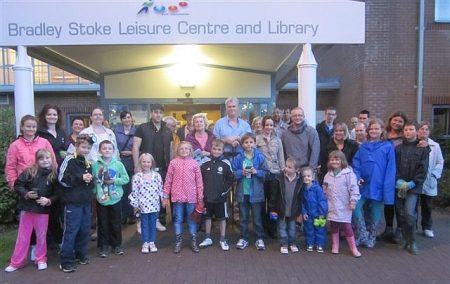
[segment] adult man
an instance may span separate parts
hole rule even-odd
[[[136,170],[138,167],[139,154],[144,153],[149,153],[154,157],[156,168],[164,181],[167,170],[170,160],[172,133],[166,126],[165,122],[162,121],[163,113],[164,109],[162,105],[158,104],[154,104],[150,106],[150,121],[142,124],[137,127],[133,141],[133,148],[132,150],[133,160]],[[166,213],[164,208],[161,208],[157,225],[157,229],[160,231],[165,231],[166,229],[164,226]]]
[[[366,124],[359,122],[358,122],[355,127],[355,140],[359,145],[365,142],[366,142],[367,139]]]
[[[327,171],[326,168],[327,168],[328,154],[327,147],[329,143],[332,138],[334,127],[334,122],[336,118],[336,110],[333,106],[328,106],[325,111],[325,120],[320,123],[316,125],[316,129],[319,136],[320,144],[320,156],[319,160],[321,161],[319,173],[319,179],[320,185]]]
[[[288,108],[287,108],[283,110],[283,115],[282,119],[285,124],[289,125],[291,122],[291,110]]]
[[[272,119],[274,123],[274,128],[276,133],[278,137],[281,137],[282,132],[288,128],[288,124],[287,124],[283,121],[281,117],[283,113],[283,112],[280,108],[276,107],[273,110],[272,115]]]
[[[250,125],[245,121],[239,117],[238,104],[238,99],[234,97],[230,97],[225,101],[226,109],[226,116],[218,120],[215,125],[213,133],[217,138],[222,140],[225,144],[224,153],[228,153],[228,155],[236,152],[241,149],[240,140],[242,135],[246,133],[251,131]]]
[[[185,139],[189,133],[191,133],[193,130],[192,118],[195,113],[189,110],[185,113],[187,114],[183,114],[182,117],[185,121],[186,119],[186,125],[185,125],[177,130],[176,133],[180,141],[185,141]]]
[[[363,123],[367,128],[368,122],[369,124],[370,113],[368,110],[361,110],[358,115],[358,122]],[[354,128],[353,128],[350,133],[350,139],[355,140],[356,138],[356,132],[355,134],[356,129]]]
[[[297,107],[291,110],[291,124],[287,130],[283,132],[281,139],[283,143],[284,149],[287,157],[293,157],[296,161],[297,168],[301,168],[307,166],[309,166],[316,170],[318,164],[320,149],[320,141],[316,129],[306,124],[303,108]]]

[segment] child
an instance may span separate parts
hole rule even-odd
[[[97,242],[100,249],[100,257],[107,257],[111,245],[113,252],[117,255],[123,255],[122,241],[121,212],[121,199],[123,195],[122,185],[129,183],[129,178],[126,170],[123,164],[114,157],[114,146],[112,142],[108,140],[104,140],[99,145],[99,150],[100,156],[97,162],[93,164],[92,169],[96,182],[94,193],[97,201],[97,229],[98,237]]]
[[[416,227],[417,215],[416,206],[419,194],[422,193],[423,182],[425,181],[428,165],[429,147],[418,147],[417,132],[418,127],[417,123],[409,121],[405,123],[403,131],[404,142],[398,145],[395,150],[396,154],[396,186],[397,192],[395,204],[397,213],[397,218],[399,225],[403,232],[402,247],[409,250],[410,253],[416,255],[419,251],[416,241]]]
[[[313,252],[313,247],[315,244],[317,252],[322,253],[325,245],[326,232],[325,223],[325,219],[328,209],[327,199],[322,189],[314,179],[313,171],[310,167],[306,167],[301,170],[304,185],[302,188],[302,195],[301,212],[303,219],[303,229],[306,241],[307,248],[305,249],[309,252]]]
[[[224,143],[218,139],[212,140],[211,153],[211,160],[206,162],[201,165],[202,178],[204,183],[206,215],[205,227],[206,233],[205,239],[198,245],[202,248],[209,246],[213,244],[210,234],[211,234],[212,218],[214,217],[219,221],[220,235],[220,239],[219,243],[223,251],[229,251],[229,246],[225,238],[226,224],[226,218],[228,218],[227,205],[226,201],[229,190],[234,182],[234,174],[233,174],[230,162],[222,157],[224,149]]]
[[[329,210],[327,218],[330,222],[332,249],[333,254],[339,254],[339,231],[343,230],[349,246],[354,257],[360,257],[361,255],[356,246],[354,235],[351,225],[352,212],[360,198],[360,194],[355,175],[352,170],[348,165],[345,155],[341,151],[337,150],[329,153],[328,172],[325,176],[323,186],[327,197]]]
[[[155,171],[155,164],[153,156],[148,153],[142,153],[139,158],[139,162],[137,172],[133,177],[132,182],[132,191],[129,196],[130,203],[133,208],[135,215],[139,213],[141,224],[142,247],[141,252],[146,254],[150,252],[155,253],[157,252],[157,248],[155,244],[156,236],[156,223],[160,209],[160,201],[162,197],[163,187],[162,179],[159,173]]]
[[[252,212],[255,230],[257,239],[255,245],[258,250],[265,250],[265,245],[263,240],[264,236],[264,230],[262,224],[262,218],[261,214],[263,205],[265,200],[264,191],[264,178],[267,171],[266,168],[264,155],[259,150],[255,148],[256,140],[254,133],[245,133],[241,139],[241,144],[245,151],[239,153],[233,160],[232,166],[237,180],[236,199],[239,204],[239,216],[241,237],[235,246],[243,251],[249,244],[249,232],[248,228],[249,214],[250,208]]]
[[[300,194],[302,183],[301,179],[298,176],[296,170],[296,160],[290,157],[286,161],[284,170],[284,174],[280,173],[279,178],[279,187],[271,201],[271,208],[275,208],[276,211],[270,213],[270,215],[273,219],[277,218],[278,222],[278,237],[280,241],[280,252],[283,254],[288,254],[288,246],[294,254],[300,251],[299,250],[296,244],[296,218],[300,215],[299,208]]]
[[[184,217],[187,217],[188,226],[191,237],[191,250],[196,253],[200,251],[196,241],[197,235],[197,223],[192,220],[191,215],[196,206],[203,207],[203,184],[201,172],[199,166],[192,156],[192,146],[189,142],[183,141],[178,146],[177,153],[177,157],[170,162],[164,186],[163,202],[163,206],[169,205],[169,195],[173,203],[174,227],[176,238],[174,253],[180,253],[182,245],[182,230]]]
[[[86,134],[80,134],[76,139],[76,152],[66,157],[61,165],[58,179],[63,187],[61,191],[62,200],[65,205],[64,210],[64,225],[63,240],[60,252],[60,268],[63,272],[68,273],[75,271],[75,261],[77,260],[79,264],[85,265],[89,263],[88,255],[88,247],[90,236],[92,206],[91,208],[94,186],[95,186],[92,174],[92,170],[90,164],[86,158],[90,151],[94,142],[90,136]]]
[[[54,166],[56,162],[48,149],[41,149],[36,152],[35,156],[36,164],[23,171],[15,182],[15,189],[19,194],[19,199],[18,208],[21,209],[19,228],[14,252],[11,258],[10,265],[4,270],[7,272],[13,272],[25,264],[30,243],[30,239],[33,228],[36,233],[36,257],[35,262],[38,266],[38,270],[43,270],[47,269],[47,252],[46,235],[47,231],[50,205],[56,200],[56,171]]]

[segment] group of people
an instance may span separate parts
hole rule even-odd
[[[302,222],[306,251],[325,252],[327,222],[331,235],[331,253],[338,254],[340,234],[344,234],[353,257],[361,257],[358,246],[374,247],[384,210],[386,228],[382,238],[397,242],[414,254],[418,253],[416,238],[417,206],[420,197],[423,231],[426,236],[433,237],[431,213],[431,198],[437,194],[437,182],[443,169],[443,159],[439,145],[429,138],[430,124],[426,122],[418,124],[407,120],[405,115],[399,111],[390,117],[385,132],[383,121],[370,117],[368,110],[361,111],[351,133],[345,123],[336,123],[336,108],[326,108],[325,119],[314,128],[306,123],[304,109],[297,107],[285,112],[275,107],[272,115],[256,119],[251,125],[239,116],[239,102],[235,97],[225,100],[226,115],[209,128],[205,114],[187,114],[187,125],[177,130],[175,117],[164,117],[164,107],[159,104],[150,105],[150,121],[135,127],[131,112],[123,111],[120,115],[122,123],[113,130],[105,127],[102,108],[94,108],[90,114],[91,125],[85,129],[83,119],[78,117],[72,120],[72,133],[67,137],[61,127],[61,110],[55,105],[45,105],[37,118],[29,115],[23,117],[20,124],[21,135],[9,146],[5,171],[8,185],[19,194],[20,221],[17,242],[9,265],[4,271],[12,272],[25,265],[31,243],[32,257],[40,271],[47,268],[47,243],[60,246],[60,269],[65,272],[74,272],[77,264],[89,264],[88,247],[92,224],[97,229],[99,257],[106,257],[111,253],[123,255],[121,225],[139,218],[143,253],[157,252],[156,232],[165,230],[167,212],[171,209],[175,236],[174,253],[180,253],[183,246],[183,224],[186,220],[190,238],[190,247],[194,253],[214,244],[211,231],[213,219],[219,222],[220,233],[219,245],[223,251],[229,250],[226,233],[229,206],[238,206],[240,237],[235,248],[243,250],[250,245],[249,218],[253,219],[256,249],[265,250],[265,235],[279,239],[281,254],[298,253],[297,224]],[[198,227],[202,221],[205,227],[205,237],[198,244]],[[231,191],[236,204],[227,204]],[[397,218],[397,230],[392,229],[395,214]]]

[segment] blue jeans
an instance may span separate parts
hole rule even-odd
[[[191,214],[195,208],[196,204],[194,203],[184,203],[177,202],[173,203],[174,225],[174,229],[175,235],[181,235],[183,232],[183,221],[186,216],[188,227],[188,229],[191,236],[195,236],[197,232],[197,223],[192,220],[191,218]]]
[[[312,245],[321,246],[325,246],[326,232],[326,228],[324,227],[314,226],[314,217],[309,216],[308,220],[304,221],[303,224],[303,230],[305,238],[306,244],[308,246],[314,246]]]
[[[408,193],[405,199],[396,197],[395,204],[398,215],[397,214],[398,227],[403,228],[406,226],[415,227],[416,223],[417,215],[416,207],[419,194],[413,193]]]
[[[76,258],[83,259],[88,255],[88,247],[90,239],[90,232],[92,216],[92,212],[91,203],[82,205],[67,204],[64,209],[64,226],[63,239],[60,252],[60,259],[62,267],[73,266]]]
[[[296,223],[294,218],[280,218],[278,221],[278,236],[281,246],[295,245],[296,241]]]
[[[142,243],[144,243],[155,242],[156,238],[156,221],[158,217],[159,213],[160,212],[153,212],[151,213],[142,213],[140,214],[141,226],[141,233]]]
[[[364,220],[364,206],[366,202],[370,203],[369,209],[370,207],[370,219],[374,224],[378,224],[380,222],[383,210],[383,205],[384,205],[382,201],[379,201],[368,199],[361,197],[356,206],[353,212],[353,217],[358,220]]]
[[[262,223],[262,212],[263,202],[250,203],[248,195],[244,195],[244,202],[239,202],[239,214],[240,222],[239,220],[240,226],[241,238],[246,239],[244,240],[249,240],[249,232],[248,225],[249,221],[250,209],[252,211],[253,221],[257,239],[264,239],[264,231]]]

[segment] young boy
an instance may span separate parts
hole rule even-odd
[[[225,238],[226,226],[226,220],[228,217],[227,206],[226,202],[229,190],[234,182],[234,176],[230,162],[222,157],[224,149],[224,143],[218,139],[212,140],[211,156],[211,160],[206,162],[201,165],[201,169],[204,187],[206,214],[205,228],[206,234],[205,239],[198,245],[202,248],[204,248],[212,245],[211,232],[212,218],[214,217],[219,221],[220,235],[220,239],[219,243],[223,251],[229,251],[229,246]]]
[[[64,225],[63,240],[60,252],[60,269],[67,273],[75,271],[75,261],[83,265],[88,264],[89,260],[87,256],[90,237],[90,233],[92,209],[91,207],[94,185],[91,166],[86,158],[90,151],[94,142],[90,136],[85,134],[80,134],[77,138],[75,146],[75,153],[66,156],[60,168],[60,172],[58,178],[62,186],[61,195],[64,206]]]
[[[418,142],[417,135],[418,124],[414,122],[406,122],[403,131],[403,142],[396,147],[396,187],[397,191],[395,204],[399,226],[403,232],[403,240],[402,244],[403,248],[408,249],[411,254],[418,254],[419,250],[416,241],[416,219],[417,221],[416,206],[418,197],[422,192],[423,183],[426,177],[428,166],[429,147],[417,147]]]
[[[98,246],[100,249],[100,257],[104,258],[109,254],[110,246],[116,255],[123,255],[121,227],[121,199],[123,195],[122,185],[129,183],[129,177],[123,164],[114,157],[114,145],[110,140],[105,140],[100,143],[99,147],[100,157],[98,161],[93,164],[92,169],[96,184],[94,192],[97,200],[97,218]]]
[[[278,226],[278,236],[280,243],[280,252],[283,254],[288,254],[288,246],[294,254],[300,251],[299,250],[296,244],[296,219],[299,215],[300,199],[300,194],[302,183],[301,178],[299,178],[296,172],[296,163],[295,159],[290,157],[286,161],[284,171],[284,173],[280,173],[278,178],[279,182],[279,188],[276,192],[276,194],[271,202],[276,211],[271,213],[271,216],[277,216]]]
[[[249,231],[248,226],[250,209],[251,209],[257,238],[255,245],[258,250],[265,250],[265,245],[263,240],[264,236],[264,230],[262,224],[262,218],[261,214],[263,205],[265,200],[264,193],[264,178],[267,171],[266,168],[264,155],[259,150],[255,148],[256,139],[254,133],[245,133],[241,139],[241,144],[244,150],[233,159],[232,166],[234,172],[237,180],[236,199],[239,205],[240,231],[241,237],[235,246],[243,251],[249,244]]]
[[[303,184],[301,195],[301,212],[303,220],[303,229],[306,241],[306,249],[309,253],[313,251],[313,247],[315,244],[317,252],[321,253],[324,252],[323,248],[325,245],[326,230],[325,225],[325,220],[328,209],[328,202],[322,189],[316,181],[314,181],[313,169],[306,167],[301,170],[304,186]]]

